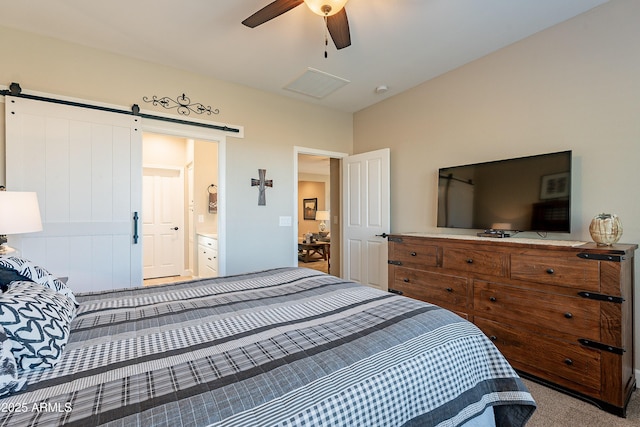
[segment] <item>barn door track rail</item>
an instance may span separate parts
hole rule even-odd
[[[201,127],[233,133],[239,133],[241,129],[225,126],[227,125],[218,125],[196,122],[174,118],[153,115],[140,112],[140,108],[137,104],[133,104],[130,111],[72,101],[22,93],[22,89],[18,83],[12,82],[7,90],[0,90],[0,95],[5,96],[11,96],[71,106],[91,109],[128,115],[132,115],[138,117],[186,125]]]

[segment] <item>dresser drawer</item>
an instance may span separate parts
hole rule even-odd
[[[577,343],[557,340],[517,329],[484,319],[476,317],[474,322],[493,342],[515,368],[552,382],[586,394],[599,396],[601,384],[600,351],[584,347]]]
[[[581,337],[597,341],[600,340],[600,302],[576,297],[525,290],[505,285],[475,280],[474,285],[474,307],[476,315],[493,318],[507,324],[511,321],[526,325],[542,334],[548,333],[565,339],[574,341]]]
[[[568,257],[546,257],[518,254],[511,254],[511,279],[535,282],[592,291],[599,291],[599,261],[585,260],[581,259],[576,256]]]
[[[395,279],[391,287],[395,290],[402,291],[403,295],[409,297],[432,303],[450,309],[466,311],[467,303],[467,279],[465,278],[400,267],[395,270]]]
[[[391,247],[392,249],[389,254],[389,261],[397,263],[404,267],[414,268],[437,267],[437,246],[421,244],[410,239],[403,239],[403,242],[395,242]]]
[[[462,249],[443,248],[442,268],[463,271],[468,273],[483,274],[502,277],[506,275],[507,256],[504,254],[485,251],[481,251]]]
[[[198,277],[217,277],[218,263],[217,250],[206,247],[202,245],[198,245]]]
[[[198,244],[208,248],[217,250],[218,248],[218,243],[217,239],[207,236],[202,235],[198,235]]]

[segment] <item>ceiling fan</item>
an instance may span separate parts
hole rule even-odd
[[[326,27],[337,49],[342,49],[351,45],[350,31],[346,11],[344,7],[348,0],[276,0],[266,6],[244,20],[241,23],[248,27],[253,28],[281,15],[298,6],[304,2],[315,13],[325,18]],[[328,43],[325,36],[325,44]]]

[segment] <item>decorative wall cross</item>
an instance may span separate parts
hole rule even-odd
[[[265,180],[266,173],[266,169],[258,169],[259,175],[259,179],[251,179],[251,186],[258,186],[259,190],[258,205],[261,206],[266,206],[266,200],[265,187],[273,187],[273,180]]]

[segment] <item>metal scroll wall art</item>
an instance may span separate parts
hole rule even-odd
[[[187,116],[192,112],[198,114],[202,114],[206,113],[208,115],[215,114],[219,114],[219,109],[212,110],[211,106],[206,106],[201,103],[192,103],[189,97],[183,94],[176,97],[175,100],[166,96],[159,98],[155,95],[151,98],[144,95],[143,100],[148,103],[152,103],[154,106],[159,105],[167,109],[176,109],[179,114]]]

